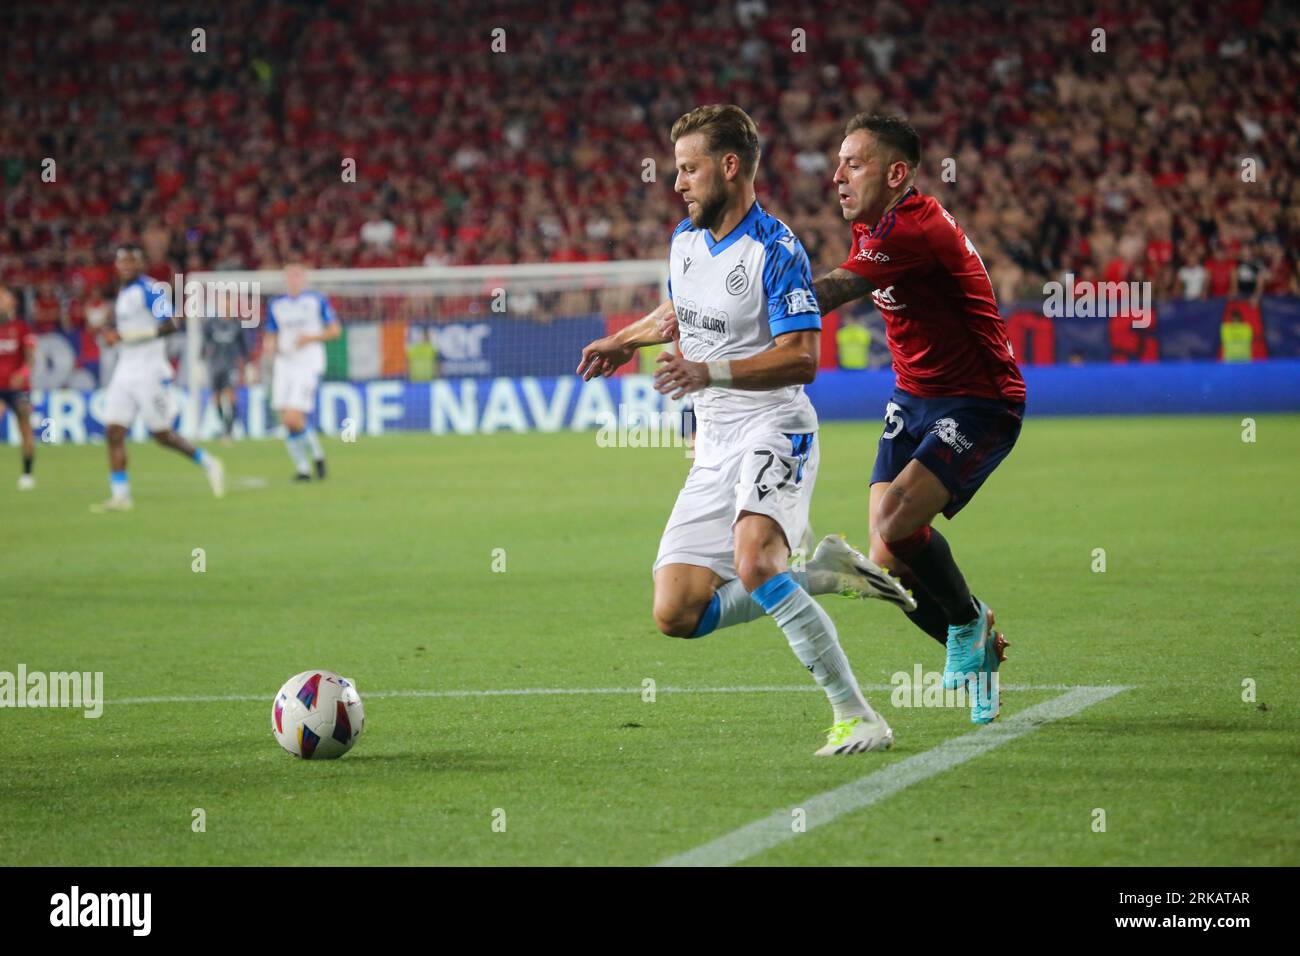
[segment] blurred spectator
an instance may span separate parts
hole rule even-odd
[[[128,0],[102,0],[88,16],[80,0],[8,0],[0,6],[0,280],[28,290],[30,314],[49,328],[75,324],[106,280],[112,243],[130,237],[143,242],[155,277],[172,270],[271,268],[294,251],[323,267],[662,258],[684,207],[672,191],[671,122],[702,102],[736,101],[755,116],[765,143],[758,190],[763,204],[800,234],[817,272],[843,260],[848,235],[828,182],[847,117],[861,110],[905,113],[920,131],[925,149],[918,186],[938,197],[967,228],[995,275],[999,294],[1040,298],[1043,283],[1069,270],[1085,280],[1148,278],[1161,295],[1226,296],[1253,271],[1258,292],[1295,291],[1300,239],[1300,130],[1293,95],[1300,86],[1300,11],[1285,0],[1112,0],[1088,15],[1066,0],[883,2],[846,14],[839,0],[776,3],[754,0],[692,8],[679,0],[524,4],[497,0],[443,0],[437,17],[401,0],[302,3],[158,0],[146,12]],[[195,55],[175,37],[199,22],[208,29],[209,52]],[[508,53],[492,55],[485,39],[502,22],[509,26]],[[1090,52],[1091,30],[1107,28],[1107,53]],[[356,159],[356,182],[342,182],[340,161]],[[56,182],[40,178],[47,156],[59,162]],[[795,27],[807,31],[806,53],[792,48]],[[654,182],[641,178],[647,157],[658,166]],[[1243,180],[1243,156],[1255,161],[1255,177]]]

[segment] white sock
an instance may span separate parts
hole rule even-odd
[[[785,634],[793,652],[825,692],[832,706],[836,722],[852,717],[872,718],[874,713],[863,696],[840,644],[834,624],[826,613],[809,594],[798,586],[789,574],[781,574],[771,579],[754,592],[754,600],[763,605]]]
[[[836,574],[830,571],[820,570],[793,571],[788,572],[799,586],[812,595],[819,595],[839,592],[840,586]]]
[[[753,621],[763,617],[766,613],[745,588],[739,578],[723,583],[715,592],[719,605],[718,616],[707,632]],[[839,588],[834,572],[825,571],[789,571],[789,576],[803,589],[813,595],[838,592]]]
[[[290,433],[286,439],[286,447],[298,473],[303,474],[309,474],[310,467],[303,432],[296,435]]]
[[[306,441],[312,457],[316,461],[320,461],[324,459],[323,449],[316,431],[314,428],[308,427],[305,431]]]

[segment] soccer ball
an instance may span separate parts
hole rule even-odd
[[[355,685],[350,681],[332,672],[323,670],[308,670],[294,676],[283,685],[274,698],[272,712],[272,731],[276,739],[289,754],[306,759],[333,759],[341,756],[350,750],[362,732],[364,723],[364,709]]]

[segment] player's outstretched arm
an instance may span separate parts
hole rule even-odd
[[[811,382],[815,379],[820,357],[820,331],[808,329],[790,332],[776,337],[773,348],[754,356],[737,360],[702,363],[689,361],[678,354],[667,353],[660,355],[654,383],[657,391],[676,400],[688,394],[710,386],[762,391]]]
[[[674,316],[671,300],[665,301],[643,318],[614,334],[594,341],[584,348],[576,373],[586,381],[598,376],[612,375],[617,369],[630,360],[640,347],[670,342],[673,336],[660,331]]]
[[[876,288],[870,281],[848,270],[841,268],[836,268],[813,281],[814,292],[820,306],[821,314],[826,315],[846,303],[870,294]]]

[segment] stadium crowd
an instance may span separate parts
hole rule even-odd
[[[759,199],[801,234],[816,270],[838,264],[848,243],[829,179],[846,118],[861,110],[906,113],[924,139],[921,189],[939,196],[977,242],[1003,301],[1041,297],[1043,282],[1069,271],[1083,278],[1153,281],[1157,298],[1296,292],[1300,241],[1300,131],[1294,97],[1300,86],[1300,12],[1285,0],[1104,0],[1089,14],[1067,0],[884,0],[853,11],[836,1],[731,0],[717,4],[444,0],[432,8],[409,0],[103,2],[9,0],[0,10],[0,281],[24,291],[26,313],[37,331],[77,327],[112,299],[112,244],[128,237],[143,242],[153,275],[208,269],[273,267],[294,250],[321,267],[660,258],[681,215],[667,131],[676,116],[700,102],[734,101],[752,112],[765,139]]]

